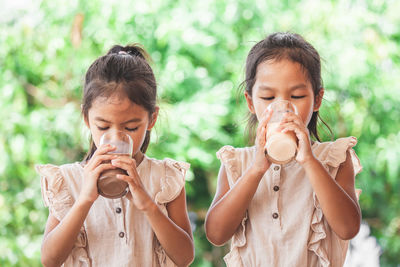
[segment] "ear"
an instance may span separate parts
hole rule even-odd
[[[151,118],[151,120],[148,126],[147,130],[150,131],[154,126],[157,120],[159,111],[159,107],[157,105],[155,109],[156,110],[152,113]]]
[[[249,111],[253,114],[255,114],[255,111],[253,103],[252,98],[246,90],[244,93],[246,100]]]
[[[324,88],[320,88],[322,89],[319,91],[318,95],[315,96],[314,103],[314,107],[313,111],[315,112],[319,110],[322,103],[322,101],[324,93]]]
[[[89,128],[87,129],[90,129],[90,126],[89,121],[87,116],[83,116],[84,118],[85,125]]]

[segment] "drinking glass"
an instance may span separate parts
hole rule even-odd
[[[293,113],[297,114],[297,110],[296,106],[289,101],[285,100],[278,99],[270,104],[266,109],[272,109],[273,111],[271,118],[267,124],[266,143],[265,148],[265,152],[269,160],[274,163],[279,164],[284,164],[290,162],[296,156],[297,150],[297,138],[294,132],[290,131],[283,133],[277,130],[283,118],[286,113]]]
[[[124,181],[117,178],[117,174],[127,175],[126,171],[120,168],[107,170],[102,172],[97,182],[98,190],[99,194],[107,198],[119,198],[124,196],[128,191],[128,184]],[[100,145],[107,144],[113,145],[117,148],[113,151],[108,152],[108,154],[125,155],[132,156],[133,146],[133,141],[131,137],[126,133],[121,131],[108,131],[103,134],[100,139]],[[103,163],[108,163],[111,161],[107,161]]]

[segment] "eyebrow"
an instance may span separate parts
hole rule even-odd
[[[133,122],[139,122],[143,121],[139,118],[134,118],[132,119],[124,122],[121,124],[125,124]],[[94,120],[99,121],[101,121],[107,123],[111,123],[111,122],[106,120],[103,118],[99,117],[95,117]]]
[[[292,91],[298,89],[305,89],[307,88],[305,84],[301,83],[291,87],[290,90]],[[261,90],[273,91],[276,90],[272,87],[271,87],[264,85],[260,85],[259,88]]]

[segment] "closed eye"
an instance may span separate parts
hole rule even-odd
[[[139,128],[137,127],[133,128],[125,128],[126,130],[132,132],[137,130]]]
[[[276,97],[261,97],[261,99],[268,101],[272,100]]]
[[[300,95],[302,96],[291,96],[291,98],[296,99],[300,99],[305,97],[305,95]]]
[[[108,127],[101,127],[97,126],[97,127],[100,131],[104,131],[110,128]]]

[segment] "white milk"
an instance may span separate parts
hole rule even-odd
[[[267,134],[267,141],[265,147],[266,152],[269,159],[274,163],[281,164],[286,163],[290,161],[295,157],[297,149],[297,145],[296,138],[293,132],[284,133],[276,131],[276,129],[279,123],[273,123],[270,125],[268,125]]]
[[[296,156],[297,148],[297,137],[293,131],[283,133],[277,130],[283,117],[285,113],[292,112],[297,114],[297,110],[295,106],[288,101],[282,100],[276,100],[268,106],[273,110],[271,119],[267,125],[267,129],[265,150],[268,158],[271,162],[278,164],[283,164],[291,161]]]

